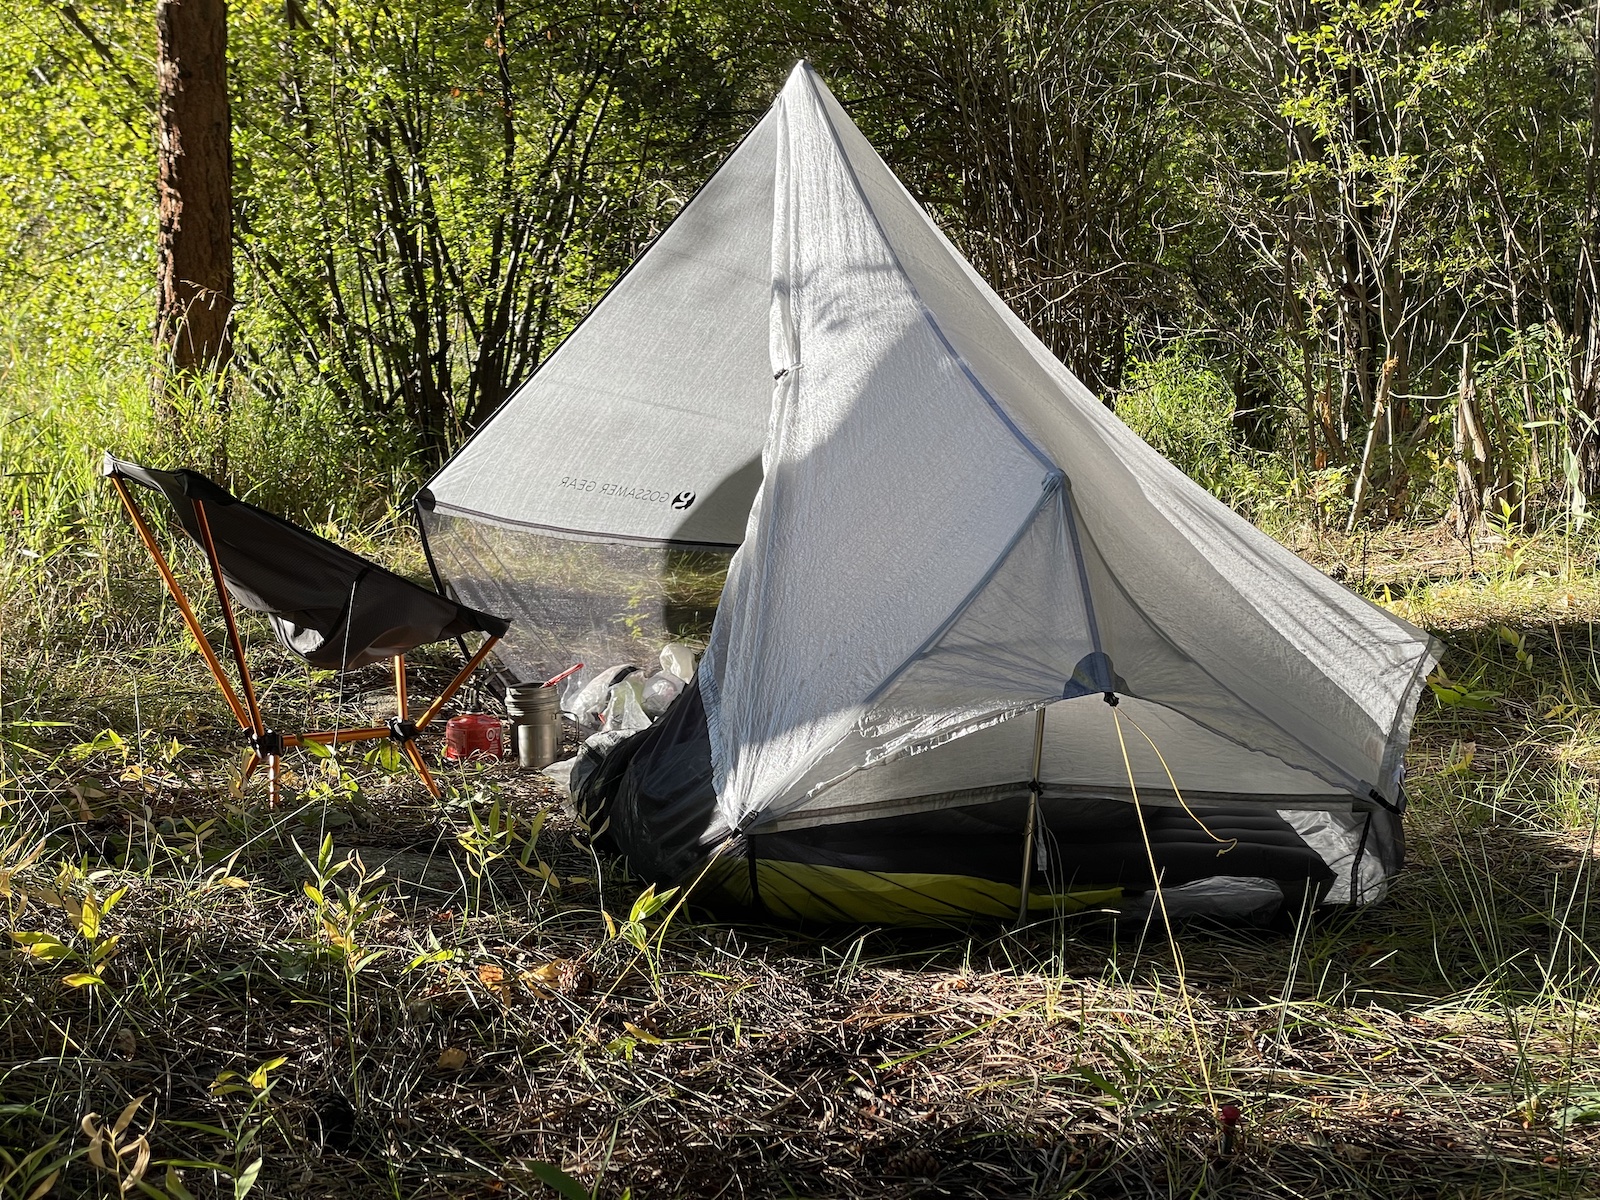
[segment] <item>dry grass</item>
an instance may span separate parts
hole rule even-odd
[[[1256,933],[1185,930],[1186,1006],[1162,934],[1092,919],[931,935],[855,929],[810,933],[718,923],[689,908],[626,925],[639,892],[550,815],[521,864],[533,823],[555,800],[540,779],[503,768],[456,776],[444,805],[377,763],[301,764],[296,798],[276,814],[227,792],[232,753],[223,710],[149,603],[78,656],[13,632],[5,646],[0,876],[42,842],[39,859],[9,879],[0,914],[11,933],[49,934],[77,952],[120,936],[92,985],[65,984],[85,963],[11,953],[0,966],[0,1148],[23,1166],[0,1193],[22,1198],[60,1168],[52,1195],[285,1196],[540,1196],[537,1163],[556,1163],[600,1195],[667,1196],[1545,1196],[1594,1194],[1600,1141],[1600,977],[1588,930],[1600,927],[1593,879],[1600,680],[1586,619],[1598,594],[1584,573],[1538,555],[1465,572],[1396,555],[1380,575],[1369,543],[1366,584],[1445,633],[1452,675],[1493,696],[1485,712],[1425,703],[1411,762],[1410,865],[1385,905]],[[267,673],[278,712],[330,714],[334,685],[279,660]],[[68,903],[128,890],[89,939]],[[1244,1112],[1232,1139],[1214,1115],[1224,1101]],[[169,641],[124,668],[112,650]],[[116,1114],[142,1096],[123,1131],[110,1134]]]

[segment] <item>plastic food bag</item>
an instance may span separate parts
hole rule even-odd
[[[613,687],[604,714],[601,732],[638,732],[650,726],[650,719],[642,705],[644,690],[641,676],[635,672],[618,681]]]
[[[571,792],[570,778],[574,768],[578,762],[579,757],[575,756],[546,765],[541,769],[542,773],[554,782],[558,788],[566,797],[570,798]]]
[[[686,685],[673,674],[666,672],[662,672],[650,677],[644,684],[641,703],[645,713],[653,719],[664,713]]]
[[[660,661],[663,672],[677,678],[685,686],[693,677],[696,664],[695,654],[690,647],[680,642],[672,642],[663,647],[660,653]]]
[[[620,664],[603,669],[585,680],[580,676],[575,676],[562,695],[561,708],[582,728],[593,729],[600,727],[611,697],[611,690],[619,681],[638,673],[639,669],[631,664]]]

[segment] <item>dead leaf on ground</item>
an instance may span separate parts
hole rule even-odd
[[[484,963],[477,967],[478,978],[488,989],[496,994],[503,1004],[509,1006],[512,1001],[511,982],[508,978],[504,969],[496,965]]]
[[[440,1052],[437,1062],[437,1068],[446,1071],[456,1071],[464,1068],[470,1058],[466,1050],[456,1047],[447,1047]]]
[[[547,996],[552,993],[579,997],[587,995],[593,990],[595,980],[592,972],[579,960],[557,959],[520,973],[517,979],[532,991]]]
[[[107,793],[90,783],[81,781],[70,786],[68,792],[76,802],[79,820],[90,823],[97,818],[89,803],[90,799],[104,799]]]

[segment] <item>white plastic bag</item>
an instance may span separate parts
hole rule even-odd
[[[542,773],[554,782],[557,787],[566,797],[570,798],[571,792],[570,777],[579,759],[575,756],[546,765],[541,769]]]
[[[645,713],[653,719],[659,717],[679,695],[685,684],[675,676],[665,671],[652,676],[645,681],[641,703]]]
[[[600,727],[609,703],[612,689],[617,682],[638,672],[638,668],[630,664],[619,664],[601,670],[589,677],[577,676],[569,684],[562,697],[561,707],[582,729],[596,729]]]
[[[696,664],[695,654],[689,646],[680,642],[672,642],[663,647],[660,653],[660,660],[662,671],[677,678],[683,684],[688,684],[693,677]]]
[[[601,728],[603,732],[638,732],[650,726],[650,719],[642,705],[644,691],[641,677],[637,672],[622,679],[612,687]]]

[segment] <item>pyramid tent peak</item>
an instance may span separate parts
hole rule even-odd
[[[1418,693],[1439,649],[1425,634],[1321,575],[1178,472],[1101,405],[990,288],[888,168],[813,69],[800,60],[769,111],[660,236],[528,382],[431,483],[428,542],[445,578],[470,604],[522,615],[505,645],[524,679],[576,662],[625,662],[670,636],[703,639],[706,658],[672,728],[705,754],[703,782],[668,789],[708,797],[665,836],[636,808],[631,855],[701,854],[733,832],[750,837],[1067,794],[1113,803],[1188,789],[1277,815],[1275,830],[1324,865],[1337,859],[1352,896],[1363,892],[1355,825],[1399,803],[1399,770]],[[1153,758],[1113,755],[1119,726],[1101,701],[1106,692],[1165,744]],[[722,562],[728,575],[715,606],[704,598]]]

